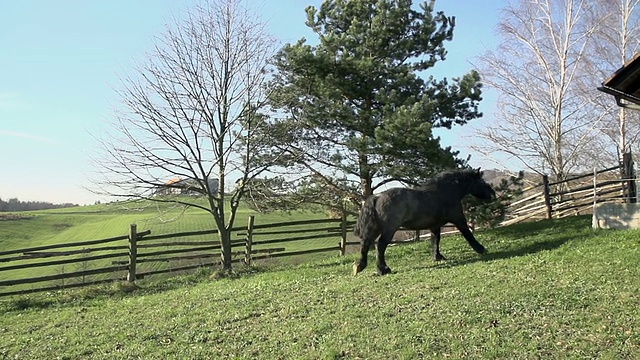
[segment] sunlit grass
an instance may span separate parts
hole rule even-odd
[[[603,359],[640,359],[639,279],[640,231],[592,231],[587,216],[517,226],[478,233],[478,238],[490,251],[484,258],[477,256],[459,236],[443,239],[443,252],[450,260],[437,264],[430,260],[427,243],[393,246],[388,249],[388,262],[395,272],[380,278],[371,267],[354,278],[349,272],[356,255],[337,257],[295,266],[239,269],[236,277],[211,280],[207,272],[136,287],[115,285],[0,300],[0,358],[167,359],[171,358],[302,359]]]

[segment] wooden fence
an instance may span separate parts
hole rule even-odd
[[[523,197],[510,204],[507,211],[507,215],[501,226],[527,221],[533,221],[543,219],[559,218],[584,213],[591,213],[594,203],[611,202],[635,202],[635,191],[628,191],[635,188],[635,178],[627,177],[633,175],[618,166],[608,168],[574,176],[558,182],[550,182],[547,175],[543,175],[540,183],[525,189]]]
[[[218,230],[210,230],[154,235],[148,230],[139,232],[136,226],[131,224],[128,235],[104,239],[9,250],[0,252],[0,296],[4,296],[56,290],[122,280],[133,281],[154,275],[169,273],[177,273],[197,268],[218,265],[220,261],[220,242],[215,240]],[[249,264],[253,261],[334,251],[344,256],[347,246],[359,243],[350,240],[348,235],[351,231],[355,222],[343,215],[341,219],[323,219],[256,225],[254,217],[250,217],[247,226],[233,228],[232,250],[233,262]],[[68,266],[73,266],[70,272]]]
[[[104,239],[10,250],[0,252],[0,296],[14,295],[76,287],[119,280],[131,281],[165,273],[178,273],[198,268],[216,266],[220,261],[220,243],[216,239],[218,230],[210,230],[154,235],[148,230],[139,232],[135,225],[131,225],[128,235]],[[340,219],[326,219],[255,225],[253,216],[249,218],[248,225],[232,229],[232,262],[250,264],[255,261],[335,251],[344,255],[349,245],[360,244],[349,239],[355,221],[349,221],[344,213]],[[525,196],[509,205],[507,218],[501,225],[509,225],[519,222],[568,216],[590,211],[595,203],[635,201],[635,178],[620,178],[621,167],[617,166],[591,173],[574,176],[562,182],[550,182],[547,176],[543,176],[540,184],[525,189]],[[420,232],[410,232],[407,240],[420,238]]]

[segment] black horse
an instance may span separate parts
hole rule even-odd
[[[357,274],[367,266],[367,257],[369,249],[378,237],[377,250],[377,271],[380,276],[391,272],[385,261],[385,251],[397,229],[401,227],[411,230],[429,229],[433,233],[432,242],[433,255],[435,260],[444,260],[439,248],[441,227],[448,223],[454,224],[474,250],[481,255],[487,251],[475,238],[467,224],[461,201],[465,195],[470,194],[480,199],[490,200],[495,198],[495,193],[491,186],[484,181],[480,169],[465,169],[443,172],[420,187],[416,188],[394,188],[368,198],[362,208],[353,232],[361,238],[361,257],[358,263],[354,264],[353,273]]]

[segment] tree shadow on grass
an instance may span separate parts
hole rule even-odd
[[[155,281],[146,282],[142,281],[135,283],[120,280],[99,284],[89,285],[82,287],[45,292],[39,292],[23,295],[15,295],[11,297],[0,298],[0,313],[33,309],[44,309],[52,307],[67,307],[92,306],[91,302],[100,299],[122,299],[142,295],[154,294],[192,286],[209,281],[216,281],[221,279],[232,280],[244,278],[268,271],[266,267],[252,266],[246,267],[236,267],[235,271],[222,275],[213,269],[207,268],[202,268],[194,273],[175,276]]]
[[[563,232],[570,232],[574,233],[583,231],[587,228],[591,228],[591,215],[580,215],[582,216],[565,217],[567,218],[542,220],[533,222],[527,222],[510,225],[511,226],[500,227],[490,230],[495,236],[503,236],[515,238],[545,232],[552,231],[557,229]]]
[[[352,265],[354,262],[354,258],[351,256],[341,256],[341,257],[334,259],[326,260],[320,263],[314,263],[310,265],[309,266],[309,267],[314,268],[330,268],[347,265]]]
[[[103,298],[119,299],[143,292],[145,291],[136,284],[122,280],[116,280],[97,284],[87,284],[86,286],[55,290],[37,292],[21,295],[15,295],[4,298],[0,298],[0,312],[21,311],[32,309],[44,309],[52,307],[66,307],[89,306],[92,300]]]

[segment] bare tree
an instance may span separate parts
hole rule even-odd
[[[606,114],[603,120],[602,133],[606,142],[601,148],[621,159],[622,153],[630,151],[630,144],[636,143],[640,138],[640,112],[634,111],[629,111],[624,107],[619,107],[612,99],[610,95],[595,91],[594,84],[598,85],[612,74],[637,53],[640,47],[640,0],[598,0],[593,2],[593,7],[588,20],[598,27],[588,49],[590,55],[584,65],[587,70],[583,79],[586,83],[584,91],[586,97],[591,99],[597,110]]]
[[[145,199],[158,202],[166,202],[199,208],[210,213],[221,240],[221,263],[224,270],[231,270],[230,230],[233,226],[246,183],[261,173],[265,168],[253,166],[253,158],[261,155],[261,145],[253,140],[264,121],[258,112],[265,100],[264,86],[268,76],[268,62],[275,50],[275,41],[265,30],[266,25],[239,0],[211,0],[196,6],[181,20],[168,27],[144,63],[137,68],[133,76],[123,77],[123,87],[119,92],[123,105],[118,111],[115,126],[115,135],[102,142],[106,155],[98,165],[104,169],[98,185],[110,195],[133,199]]]
[[[594,147],[594,135],[600,126],[604,115],[591,112],[590,102],[577,92],[589,43],[597,26],[588,24],[584,20],[590,10],[590,2],[583,0],[527,0],[507,5],[498,24],[498,30],[502,40],[498,48],[482,56],[477,63],[486,85],[499,90],[498,109],[494,123],[484,129],[479,129],[481,142],[473,148],[486,154],[498,152],[520,160],[524,165],[534,171],[543,173],[548,172],[557,180],[563,180],[569,172],[577,170],[587,164],[593,166],[594,160],[588,151]]]

